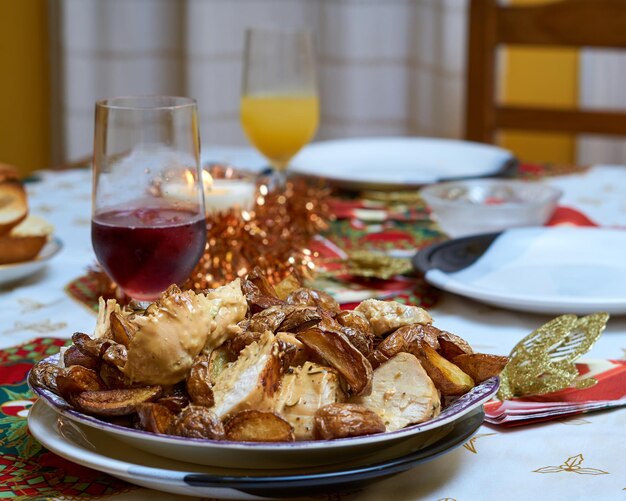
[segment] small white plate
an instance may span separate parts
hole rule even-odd
[[[375,481],[409,469],[416,465],[449,452],[462,444],[474,434],[484,419],[482,408],[477,408],[453,424],[447,436],[416,452],[387,459],[377,453],[350,463],[326,468],[291,470],[252,471],[239,468],[209,467],[159,457],[128,446],[105,433],[74,422],[61,416],[39,400],[31,409],[28,418],[29,431],[48,449],[66,459],[141,486],[171,493],[223,499],[265,499],[301,497],[305,493],[311,496],[328,491],[335,492],[347,489],[353,491]]]
[[[39,271],[45,267],[48,261],[60,251],[63,246],[61,240],[53,236],[42,249],[39,255],[33,260],[24,262],[0,265],[0,285],[11,283],[31,275]]]
[[[494,146],[458,140],[410,137],[360,138],[326,141],[314,143],[304,148],[292,161],[289,169],[290,173],[325,179],[335,185],[352,189],[407,189],[446,180],[475,177],[494,176],[515,164],[515,159],[509,151]]]
[[[491,378],[477,386],[446,407],[437,418],[395,431],[372,435],[331,440],[322,440],[280,443],[231,442],[160,435],[113,424],[79,412],[70,407],[61,397],[44,388],[31,386],[32,390],[48,405],[68,419],[104,432],[119,440],[145,451],[173,459],[207,465],[256,469],[297,468],[335,464],[385,451],[392,458],[415,451],[440,439],[451,430],[449,426],[486,402],[498,391],[499,378]],[[58,354],[45,359],[38,363],[58,363]]]
[[[626,231],[600,228],[574,227],[509,229],[484,246],[480,243],[487,235],[479,235],[442,243],[420,252],[416,259],[428,282],[440,288],[475,300],[510,309],[550,314],[607,312],[613,314],[626,314]],[[474,253],[479,246],[481,255],[477,257]],[[447,264],[453,265],[458,264],[445,271]],[[469,259],[463,264],[464,256]]]

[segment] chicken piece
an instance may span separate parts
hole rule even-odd
[[[313,431],[315,414],[319,408],[328,404],[345,401],[345,396],[341,388],[338,373],[332,368],[310,362],[306,362],[303,366],[291,369],[283,376],[281,388],[277,400],[275,411],[293,426],[296,440],[314,440]]]
[[[280,343],[270,331],[266,331],[257,341],[252,343],[242,350],[237,360],[223,369],[215,381],[213,388],[214,406],[211,410],[222,420],[240,411],[250,409],[273,411],[282,373],[282,360],[283,354]]]
[[[373,331],[376,336],[381,336],[398,328],[406,325],[415,324],[432,324],[432,319],[426,310],[416,306],[404,305],[395,301],[384,301],[372,299],[368,299],[357,306],[355,311],[364,315],[372,327]]]
[[[221,345],[227,340],[232,338],[242,330],[237,323],[244,319],[248,310],[248,305],[245,297],[241,289],[240,278],[233,281],[206,294],[206,296],[209,300],[216,301],[219,306],[210,332],[205,345],[203,351],[206,354]]]
[[[441,408],[439,393],[418,360],[414,355],[402,352],[396,355],[376,369],[373,374],[372,392],[369,396],[353,397],[349,402],[359,404],[374,411],[380,416],[388,431],[394,431],[412,424],[420,423],[438,415]]]
[[[201,351],[206,344],[217,314],[222,305],[221,301],[189,290],[184,292],[170,291],[146,310],[147,314],[134,316],[132,323],[136,331],[127,351],[127,360],[121,370],[131,381],[152,385],[171,385],[183,380],[191,368],[194,359]]]

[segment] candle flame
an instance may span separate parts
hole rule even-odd
[[[205,192],[210,191],[212,190],[213,184],[213,178],[210,173],[203,169],[202,174],[202,178],[203,188]]]
[[[185,180],[189,188],[193,188],[193,187],[195,183],[195,178],[193,172],[190,170],[186,170],[184,173]]]

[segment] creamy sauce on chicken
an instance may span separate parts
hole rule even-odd
[[[138,315],[132,319],[132,324],[137,330],[128,349],[128,360],[122,371],[133,381],[148,384],[171,385],[183,380],[191,368],[194,359],[202,350],[213,327],[213,323],[220,306],[220,302],[201,294],[195,294],[192,290],[163,297],[159,302],[152,305],[150,313],[144,316]]]

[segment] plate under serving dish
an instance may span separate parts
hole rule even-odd
[[[477,407],[453,423],[451,431],[442,439],[416,452],[385,459],[376,455],[339,466],[304,470],[258,471],[201,466],[156,456],[128,446],[107,434],[69,419],[60,415],[42,401],[38,401],[31,409],[28,418],[29,429],[35,438],[51,451],[69,460],[141,486],[171,493],[227,499],[255,499],[302,496],[304,491],[308,496],[330,491],[354,490],[380,479],[399,473],[451,451],[464,443],[473,435],[483,422],[484,414],[482,407]]]
[[[36,273],[45,267],[48,261],[58,253],[63,247],[61,240],[56,237],[52,237],[45,245],[35,259],[23,262],[0,265],[0,285],[14,282]]]
[[[383,452],[389,457],[396,457],[414,452],[441,439],[452,429],[451,425],[474,410],[479,408],[497,392],[499,385],[499,378],[492,378],[480,384],[445,408],[437,418],[395,431],[372,435],[331,440],[304,441],[284,443],[231,442],[160,435],[113,424],[79,412],[70,407],[61,397],[42,387],[31,388],[42,401],[64,417],[81,424],[104,432],[121,441],[148,452],[170,458],[199,464],[256,469],[295,468],[334,464]],[[55,354],[39,362],[57,364],[59,354]]]
[[[544,227],[538,228],[517,228],[498,233],[484,234],[460,238],[433,245],[420,251],[413,259],[415,267],[424,273],[429,283],[444,290],[479,301],[508,309],[551,314],[587,314],[601,311],[613,314],[626,314],[626,230],[585,227]]]
[[[349,189],[365,189],[388,190],[411,189],[428,184],[448,180],[501,175],[518,164],[515,158],[508,150],[489,145],[450,139],[410,137],[379,137],[375,138],[359,138],[325,141],[310,144],[295,156],[289,167],[289,173],[314,178],[321,178],[334,185]]]

